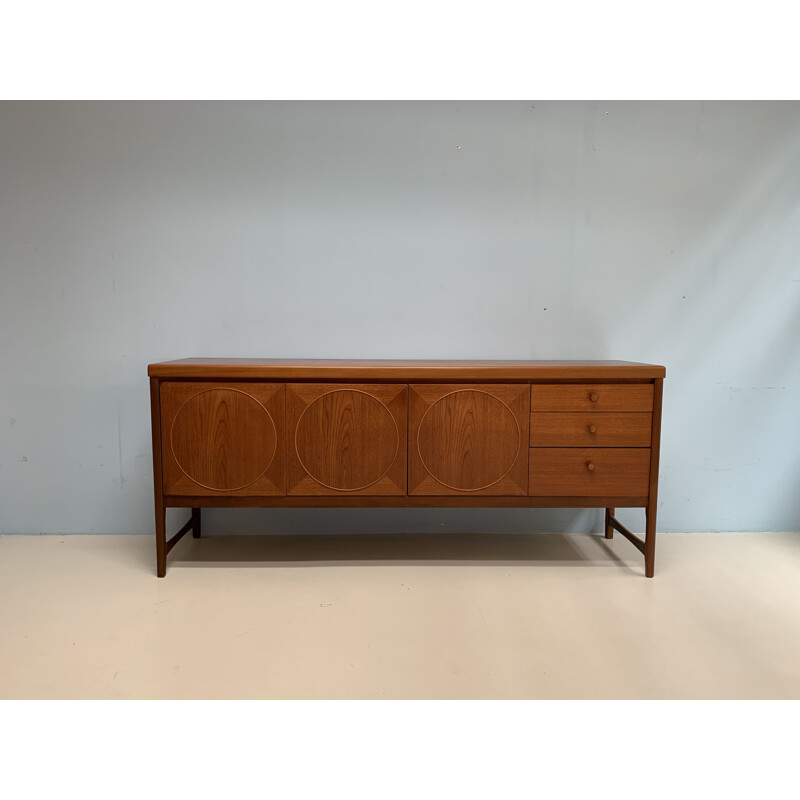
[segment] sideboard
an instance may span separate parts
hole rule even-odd
[[[657,497],[664,366],[619,361],[494,361],[211,359],[192,358],[149,365],[155,497],[157,576],[165,576],[167,554],[188,531],[200,538],[202,507],[604,507],[606,539],[618,531],[643,553],[646,577],[654,576]],[[619,508],[645,508],[645,539],[630,532],[614,515]],[[166,534],[166,508],[191,508],[189,521],[168,540]]]

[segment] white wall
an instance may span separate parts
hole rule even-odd
[[[617,358],[666,364],[659,530],[800,530],[800,103],[561,103],[532,101],[503,103],[0,103],[0,533],[151,532],[152,481],[147,363],[189,356],[556,358]],[[598,528],[595,511],[208,511],[207,530],[589,530]],[[642,514],[630,511],[625,519],[641,530]]]

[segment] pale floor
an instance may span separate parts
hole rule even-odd
[[[645,579],[640,554],[618,534],[611,542],[589,535],[490,535],[243,537],[184,538],[173,551],[165,580],[154,576],[154,542],[150,536],[0,536],[0,698],[799,698],[800,691],[800,534],[659,534],[655,579]]]

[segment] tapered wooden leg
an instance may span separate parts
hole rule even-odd
[[[162,503],[156,502],[155,515],[155,521],[157,568],[157,577],[165,577],[166,573],[166,510]]]
[[[606,508],[605,513],[605,539],[613,539],[613,534],[614,530],[610,522],[610,518],[615,512],[615,508]]]
[[[656,519],[656,508],[648,506],[646,510],[645,560],[645,571],[646,577],[654,577],[655,555]]]
[[[193,539],[201,538],[201,508],[192,508],[192,523]]]

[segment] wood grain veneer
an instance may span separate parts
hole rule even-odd
[[[528,441],[529,395],[527,386],[484,384],[425,384],[409,386],[409,495],[446,495],[467,493],[501,495],[527,495],[527,467],[525,453]]]
[[[535,496],[561,496],[570,495],[593,496],[609,496],[642,495],[647,493],[649,482],[650,454],[649,448],[531,448],[530,453],[530,495]]]
[[[476,382],[486,381],[525,382],[554,379],[577,380],[625,380],[634,379],[650,381],[665,374],[662,366],[623,361],[516,360],[498,361],[463,360],[387,360],[245,359],[188,358],[148,365],[148,376],[163,378],[184,378],[210,380],[251,379],[284,381],[297,380],[311,380],[319,382],[334,380],[356,381],[395,380],[406,383],[428,380],[446,381],[461,380]]]
[[[392,495],[406,493],[407,386],[367,384],[288,384],[287,389],[287,441],[288,495],[349,494],[369,494]]]
[[[462,493],[445,496],[427,495],[390,495],[338,494],[290,496],[208,496],[202,500],[204,507],[225,508],[412,508],[420,507],[431,508],[592,508],[612,506],[623,508],[644,508],[649,500],[646,495],[621,497],[607,496],[550,496],[540,497],[523,495],[507,496],[495,496],[472,493]],[[175,495],[163,497],[164,507],[193,508],[197,502],[197,497]]]
[[[653,384],[637,384],[625,385],[596,383],[598,384],[531,385],[531,413],[544,412],[651,412],[653,407]]]
[[[530,447],[649,447],[651,441],[652,413],[610,413],[594,412],[548,413],[532,413],[530,424]]]
[[[165,494],[206,495],[210,493],[285,495],[284,461],[284,384],[254,383],[232,385],[191,382],[166,382],[161,387],[163,489]]]

